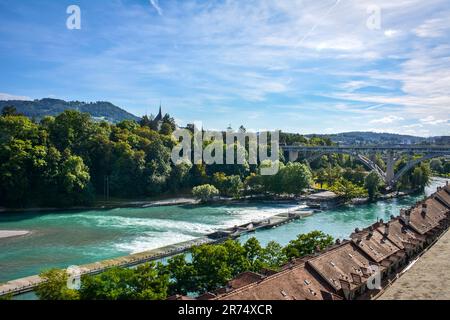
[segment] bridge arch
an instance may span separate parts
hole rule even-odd
[[[385,182],[388,188],[393,188],[400,178],[412,168],[419,163],[433,158],[446,157],[450,156],[450,146],[409,145],[390,145],[386,146],[342,146],[282,146],[282,150],[289,152],[289,158],[291,162],[297,159],[300,152],[304,153],[307,162],[311,162],[324,155],[331,154],[347,154],[356,158],[364,164],[370,169],[376,172]],[[394,163],[395,161],[394,154],[400,154],[403,153],[414,153],[421,154],[424,156],[410,161],[401,169],[394,174]],[[385,152],[387,156],[387,170],[386,172],[362,153],[375,153],[377,152]],[[306,158],[306,153],[313,154]]]
[[[397,172],[392,180],[392,185],[395,185],[401,178],[403,176],[410,170],[416,166],[418,164],[422,162],[430,159],[443,157],[443,155],[435,154],[428,154],[416,159],[408,161],[408,163]]]
[[[315,154],[309,157],[305,158],[305,162],[306,160],[309,164],[310,163],[320,158],[325,155],[334,154],[345,154],[349,155],[357,160],[363,164],[369,169],[373,171],[384,181],[386,180],[386,173],[374,162],[362,154],[360,153],[344,150],[340,151],[338,151],[320,152],[319,154]]]

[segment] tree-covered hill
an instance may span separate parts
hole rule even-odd
[[[307,135],[308,138],[314,137],[329,138],[331,141],[340,145],[369,145],[392,144],[396,145],[401,144],[443,144],[448,143],[448,137],[431,137],[427,138],[408,135],[404,135],[389,133],[363,132],[349,132],[345,133],[334,134],[324,135]]]
[[[89,103],[74,101],[67,102],[67,101],[56,99],[45,98],[40,100],[28,101],[13,100],[7,101],[0,101],[0,110],[6,106],[14,106],[18,112],[26,116],[39,120],[46,116],[56,116],[67,110],[71,109],[90,114],[94,119],[103,120],[113,123],[117,123],[126,120],[139,120],[139,118],[132,114],[108,102],[101,101],[97,102]]]

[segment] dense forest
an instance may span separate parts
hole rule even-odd
[[[48,116],[39,121],[20,115],[14,107],[3,108],[0,118],[0,207],[36,207],[89,205],[106,198],[133,199],[185,192],[191,192],[193,187],[201,200],[208,200],[211,196],[220,195],[238,198],[244,195],[263,194],[267,195],[298,194],[311,185],[332,190],[349,198],[369,196],[374,199],[383,187],[381,181],[348,155],[327,155],[308,165],[299,162],[287,164],[280,154],[280,170],[275,176],[261,176],[258,171],[267,163],[262,163],[258,166],[245,163],[241,165],[193,165],[189,162],[171,163],[171,150],[177,143],[172,134],[176,127],[174,120],[168,114],[159,119],[145,116],[138,121],[125,120],[115,124],[104,121],[96,121],[88,114],[73,110],[67,110],[56,116]],[[429,163],[422,163],[405,176],[398,187],[405,189],[419,189],[425,186],[432,172]],[[280,133],[281,144],[331,145],[332,141],[328,138],[315,136],[307,138],[298,134]],[[450,166],[448,161],[434,159],[431,163],[435,174],[448,175]],[[397,163],[397,170],[406,163],[404,158]],[[380,156],[377,160],[380,167],[386,167]]]

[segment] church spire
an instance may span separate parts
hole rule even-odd
[[[159,112],[156,118],[154,119],[157,121],[161,121],[163,119],[162,110],[162,105],[160,101],[160,103]]]

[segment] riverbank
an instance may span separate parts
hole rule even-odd
[[[310,216],[313,212],[311,211],[294,211],[275,215],[264,220],[247,223],[237,226],[219,230],[213,233],[194,239],[154,249],[117,258],[109,259],[98,262],[77,266],[81,275],[91,274],[97,274],[114,267],[131,267],[151,261],[159,260],[189,251],[192,247],[207,244],[213,244],[222,242],[228,239],[235,239],[245,234],[254,232],[258,230],[268,229],[276,227],[304,217]],[[44,281],[37,275],[27,277],[10,281],[0,285],[0,296],[10,294],[15,295],[32,291],[37,286]]]
[[[108,210],[122,208],[141,208],[158,207],[180,205],[194,205],[199,203],[197,199],[185,197],[176,197],[162,200],[133,200],[129,201],[127,200],[103,201],[99,202],[92,206],[83,206],[63,207],[59,208],[55,207],[23,208],[8,208],[0,207],[0,213],[9,213],[32,212],[50,212],[73,211],[105,210]]]
[[[39,212],[83,211],[96,210],[109,210],[123,208],[145,208],[184,205],[203,205],[200,201],[191,196],[184,195],[164,198],[128,200],[124,199],[118,199],[106,201],[98,201],[92,206],[55,207],[23,208],[8,208],[0,207],[0,214],[4,213]],[[227,197],[217,197],[208,203],[211,205],[236,204],[245,204],[257,202],[262,203],[290,203],[304,201],[309,196],[323,190],[314,190],[314,192],[307,195],[298,196],[290,195],[281,196],[273,195],[250,195],[238,199]],[[407,191],[393,192],[379,196],[375,201],[381,201],[409,195],[420,192],[417,190],[409,190]],[[351,200],[349,204],[357,205],[362,204],[366,204],[370,202],[368,198],[357,198]]]

